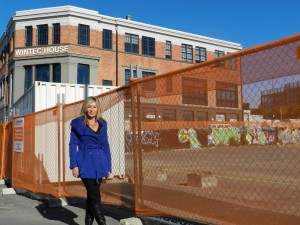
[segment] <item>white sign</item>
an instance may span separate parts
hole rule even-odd
[[[23,152],[24,150],[23,146],[24,144],[24,119],[23,117],[21,118],[16,118],[14,121],[14,137],[13,135],[14,143],[14,151],[17,152]]]
[[[38,55],[42,55],[58,53],[63,53],[68,52],[69,49],[67,48],[70,47],[66,45],[64,46],[60,46],[42,47],[33,48],[19,49],[15,49],[15,56],[23,56]]]
[[[225,121],[225,115],[223,114],[217,114],[216,117],[216,121],[222,122]]]

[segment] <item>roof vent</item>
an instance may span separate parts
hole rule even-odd
[[[126,18],[126,20],[132,20],[132,16],[131,15],[127,15]]]

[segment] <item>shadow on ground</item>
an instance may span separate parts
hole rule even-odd
[[[75,214],[75,213],[63,207],[55,207],[51,208],[46,206],[43,204],[40,205],[36,207],[36,208],[43,217],[49,220],[60,221],[66,224],[73,225],[80,225],[73,220],[79,216]]]

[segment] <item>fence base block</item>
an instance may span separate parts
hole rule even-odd
[[[2,193],[3,195],[16,194],[16,193],[14,189],[15,188],[2,188]]]
[[[120,225],[143,225],[143,224],[140,219],[135,217],[130,217],[132,218],[121,219],[120,221]]]
[[[187,174],[187,186],[198,187],[204,188],[213,187],[217,187],[217,179],[211,172],[205,171],[198,174],[193,173]]]

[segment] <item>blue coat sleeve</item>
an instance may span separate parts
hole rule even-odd
[[[110,146],[109,144],[107,130],[107,124],[105,121],[104,125],[105,123],[105,136],[103,144],[104,150],[105,148],[105,153],[107,158],[108,168],[109,172],[112,172],[111,156]]]
[[[77,163],[77,154],[78,140],[79,140],[76,132],[74,128],[75,127],[71,127],[71,132],[70,137],[69,148],[70,164],[70,169],[74,169],[73,168],[78,166]]]

